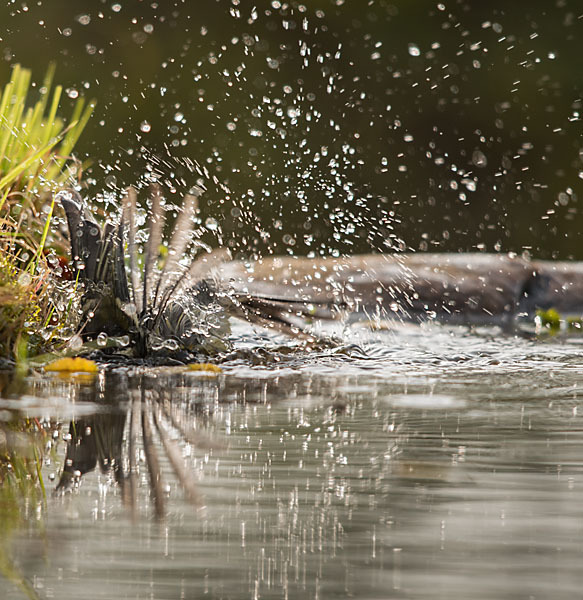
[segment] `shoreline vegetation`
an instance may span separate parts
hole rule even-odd
[[[29,358],[52,349],[57,341],[62,340],[71,309],[73,286],[63,277],[66,264],[60,255],[66,246],[51,226],[55,192],[81,178],[83,165],[71,154],[94,109],[95,102],[78,97],[68,118],[62,116],[63,87],[54,83],[55,65],[51,63],[40,85],[33,83],[31,71],[15,64],[9,82],[0,89],[0,367],[8,367],[13,374],[0,380],[0,395],[16,394],[27,371]],[[3,541],[0,545],[0,575],[21,590],[25,597],[35,599],[39,597],[33,586],[22,574],[13,559],[10,534],[26,521],[26,506],[34,506],[42,513],[46,504],[46,495],[41,470],[46,449],[49,425],[14,414],[12,418],[0,423],[0,529]]]
[[[78,96],[69,119],[63,117],[60,108],[63,92],[62,86],[54,85],[55,65],[51,63],[41,84],[33,84],[31,71],[15,64],[9,81],[3,88],[0,98],[0,360],[10,363],[26,363],[27,357],[46,351],[51,345],[59,328],[64,327],[69,306],[57,289],[66,263],[54,249],[64,247],[50,227],[54,209],[54,193],[82,177],[83,165],[71,154],[95,107],[95,101]]]

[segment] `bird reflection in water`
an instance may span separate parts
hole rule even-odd
[[[184,444],[208,451],[219,446],[208,436],[198,431],[197,426],[208,421],[209,407],[208,398],[215,395],[217,384],[207,378],[196,390],[187,388],[192,399],[196,394],[196,401],[184,400],[184,388],[173,379],[173,385],[165,385],[165,377],[108,373],[92,386],[80,386],[81,400],[93,400],[102,410],[96,414],[70,421],[64,467],[55,491],[62,494],[76,490],[85,475],[98,467],[101,473],[111,476],[113,482],[119,486],[123,503],[134,518],[138,515],[138,490],[141,486],[144,465],[147,472],[155,516],[162,520],[166,514],[168,488],[162,473],[158,448],[162,447],[187,501],[197,507],[202,507],[203,500],[198,488],[194,472],[184,461]],[[181,395],[181,402],[176,402],[175,395]]]

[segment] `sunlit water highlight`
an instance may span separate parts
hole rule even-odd
[[[580,403],[582,372],[579,340],[538,341],[494,335],[495,330],[475,333],[460,328],[404,327],[392,332],[352,333],[360,345],[303,354],[273,355],[261,365],[234,358],[217,378],[161,368],[137,373],[122,367],[85,386],[34,376],[22,400],[22,413],[62,418],[61,439],[70,431],[66,420],[98,414],[92,426],[94,436],[108,423],[107,418],[128,410],[133,389],[144,387],[169,402],[182,421],[197,429],[205,443],[195,448],[180,441],[185,465],[196,475],[202,506],[188,504],[157,438],[168,513],[162,521],[155,521],[142,451],[137,511],[133,519],[112,476],[94,471],[83,476],[80,486],[67,495],[52,495],[64,460],[64,441],[58,447],[59,464],[45,464],[44,473],[48,489],[47,510],[30,511],[30,526],[15,533],[12,547],[21,569],[42,597],[75,598],[219,598],[573,598],[581,588],[583,462],[579,453],[583,439]],[[23,595],[2,580],[2,597],[13,600]],[[15,410],[15,399],[2,400],[2,410]]]

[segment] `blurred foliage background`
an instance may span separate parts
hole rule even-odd
[[[275,253],[322,255],[397,249],[406,250],[527,252],[542,258],[582,258],[580,203],[583,199],[583,153],[581,113],[583,109],[583,8],[577,0],[539,0],[510,3],[506,0],[433,2],[417,0],[306,0],[302,2],[227,0],[167,1],[19,0],[0,6],[0,81],[6,82],[15,62],[32,69],[40,87],[49,60],[58,63],[57,78],[67,89],[61,104],[74,103],[80,93],[99,102],[76,149],[81,161],[91,157],[93,165],[85,172],[89,196],[118,196],[124,187],[158,175],[175,201],[201,177],[190,161],[200,164],[207,189],[202,217],[210,233],[243,255]]]

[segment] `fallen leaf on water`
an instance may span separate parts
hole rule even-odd
[[[44,366],[44,370],[48,372],[71,373],[75,372],[90,373],[98,373],[98,365],[93,361],[82,358],[63,358],[54,361]]]
[[[206,372],[211,374],[215,374],[222,373],[222,368],[216,365],[209,363],[192,363],[187,366],[188,370],[193,371]]]

